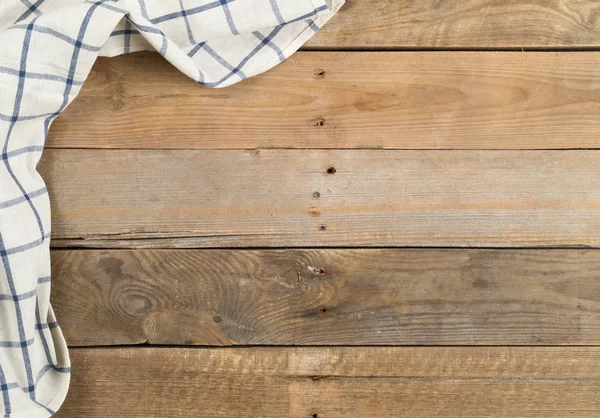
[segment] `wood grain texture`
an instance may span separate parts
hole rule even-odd
[[[71,391],[58,417],[95,417],[116,416],[126,418],[191,417],[307,417],[326,418],[346,416],[363,417],[597,417],[600,413],[600,353],[598,348],[347,348],[173,349],[72,349],[73,371]]]
[[[378,250],[262,250],[258,251],[190,250],[125,251],[121,250],[75,250],[53,252],[53,288],[52,301],[70,346],[141,344],[188,345],[386,345],[589,344],[600,344],[600,251],[560,250],[501,251],[489,250]]]
[[[332,53],[303,52],[274,70],[226,89],[211,89],[200,87],[180,73],[157,54],[143,53],[98,60],[78,99],[53,123],[48,142],[48,147],[67,148],[184,148],[207,149],[300,148],[536,149],[563,148],[597,148],[600,144],[600,54],[577,52],[552,53],[530,52],[428,52]]]
[[[308,48],[325,48],[336,49],[343,48],[442,48],[545,48],[598,47],[600,43],[600,22],[597,17],[600,11],[597,1],[589,0],[578,1],[558,0],[515,0],[507,1],[485,0],[346,0],[346,4],[338,13],[308,44]]]
[[[600,246],[600,151],[345,151],[291,150],[236,151],[75,150],[47,150],[39,168],[48,185],[53,209],[53,237],[55,246],[120,247],[210,247],[437,246],[513,247],[518,246]]]

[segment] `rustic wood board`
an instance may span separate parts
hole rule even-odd
[[[47,147],[68,148],[187,148],[204,149],[301,148],[533,149],[562,148],[598,148],[600,142],[600,54],[577,52],[551,53],[531,52],[394,52],[332,53],[302,52],[270,72],[225,89],[202,88],[180,73],[157,54],[143,53],[98,60],[78,99],[53,123]]]
[[[549,48],[600,47],[600,21],[597,17],[599,10],[597,1],[589,0],[575,1],[521,0],[502,1],[490,0],[347,0],[345,5],[338,13],[308,44],[309,48],[349,49],[406,48]]]
[[[271,72],[222,91],[198,87],[152,52],[98,60],[78,100],[53,124],[47,147],[74,149],[48,151],[40,166],[52,197],[54,247],[103,247],[99,250],[53,250],[53,303],[71,346],[144,344],[226,346],[312,345],[316,347],[140,348],[72,348],[73,374],[71,393],[57,417],[308,417],[503,417],[600,416],[600,312],[600,252],[594,250],[368,249],[144,250],[140,248],[471,246],[475,247],[600,246],[600,155],[597,151],[544,151],[550,149],[598,148],[600,123],[600,54],[583,51],[600,48],[600,9],[596,1],[493,0],[407,1],[349,0],[341,12],[297,55]],[[569,49],[573,52],[409,52],[416,49]],[[265,148],[363,149],[359,151],[278,151]],[[386,50],[405,52],[314,52],[318,50]],[[462,151],[374,151],[379,148]],[[439,347],[380,347],[376,345],[435,345]],[[158,150],[87,150],[83,148],[154,149]],[[320,347],[316,345],[368,345],[372,347]],[[474,149],[543,151],[464,151]]]
[[[139,344],[190,345],[387,345],[600,344],[600,251],[562,250],[330,250],[153,250],[69,250],[53,252],[53,285],[52,302],[71,346]]]
[[[71,391],[64,406],[56,417],[97,417],[114,416],[132,418],[174,417],[307,417],[326,418],[343,416],[362,417],[596,417],[600,414],[600,352],[597,348],[325,348],[195,349],[72,349],[73,374]]]
[[[209,247],[432,246],[512,247],[517,246],[600,246],[600,151],[492,151],[274,150],[251,151],[203,150],[47,150],[39,168],[49,187],[53,210],[53,237],[55,246],[121,247]]]

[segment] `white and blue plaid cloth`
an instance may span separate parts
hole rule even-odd
[[[292,54],[320,28],[339,8],[345,0],[0,0],[0,341],[0,413],[5,417],[49,417],[60,407],[67,393],[70,374],[70,363],[66,344],[50,305],[50,205],[46,188],[36,169],[51,123],[76,96],[98,55],[111,56],[134,51],[155,49],[180,70],[199,83],[211,87],[223,87],[268,70]]]

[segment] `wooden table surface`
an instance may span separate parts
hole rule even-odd
[[[53,207],[52,302],[71,349],[73,371],[71,391],[58,417],[553,417],[600,417],[600,5],[597,1],[493,0],[349,0],[339,14],[297,54],[270,72],[226,89],[206,89],[186,78],[154,52],[99,59],[77,99],[54,123],[39,170],[48,185]]]

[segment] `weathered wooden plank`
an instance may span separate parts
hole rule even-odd
[[[39,168],[48,184],[53,205],[53,238],[68,240],[67,245],[122,247],[160,246],[191,247],[438,246],[512,247],[517,246],[600,246],[600,151],[345,151],[291,150],[236,151],[70,150],[48,150]]]
[[[600,344],[600,252],[573,250],[377,250],[270,250],[248,251],[204,250],[160,250],[156,251],[90,250],[55,251],[52,255],[54,280],[52,302],[71,346],[139,344],[212,345],[388,345]]]
[[[78,98],[53,124],[48,142],[49,147],[84,148],[195,148],[199,149],[304,148],[532,149],[541,148],[597,148],[600,144],[600,53],[449,52],[317,53],[304,51],[270,72],[226,89],[207,89],[196,85],[156,54],[142,53],[98,61]]]
[[[597,348],[291,348],[189,349],[72,349],[73,375],[71,390],[58,417],[96,417],[115,416],[131,418],[172,417],[316,417],[484,417],[597,417],[600,413],[600,353]]]
[[[452,48],[541,48],[598,47],[600,43],[600,24],[598,18],[598,4],[595,0],[573,1],[524,0],[501,1],[489,0],[422,0],[416,1],[346,0],[346,4],[331,21],[307,45],[313,48]]]

